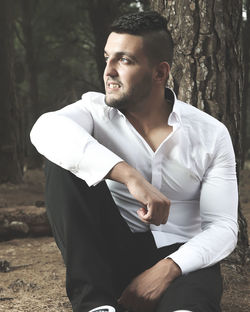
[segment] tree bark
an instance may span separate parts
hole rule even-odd
[[[9,181],[15,183],[21,182],[22,178],[22,151],[20,143],[18,112],[18,107],[16,99],[14,83],[13,62],[13,38],[12,34],[13,18],[12,14],[14,2],[13,1],[3,0],[1,1],[0,18],[0,88],[1,102],[0,125],[0,183]]]
[[[168,28],[172,35],[174,43],[174,56],[172,68],[172,78],[169,82],[170,86],[176,91],[178,98],[193,105],[215,117],[226,125],[231,135],[236,155],[238,172],[241,167],[242,152],[241,143],[241,117],[242,101],[243,79],[243,69],[240,40],[240,36],[242,23],[242,1],[234,0],[212,0],[208,1],[198,0],[151,0],[151,4],[152,8],[165,16],[168,21]],[[247,224],[239,206],[239,236],[238,247],[235,254],[237,258],[241,263],[245,262],[248,245]]]
[[[250,42],[249,38],[250,26],[250,0],[246,0],[246,4],[247,20],[243,22],[242,37],[243,58],[244,72],[243,102],[242,105],[242,160],[242,167],[243,169],[248,150],[250,149],[250,137],[248,137],[247,132],[247,121],[248,113],[250,98],[250,72],[249,74],[250,66]]]

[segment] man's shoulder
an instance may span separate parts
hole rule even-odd
[[[82,93],[81,99],[77,102],[80,109],[83,109],[88,111],[95,116],[99,115],[100,114],[105,114],[107,109],[107,105],[105,103],[105,96],[103,93],[99,92],[90,91],[83,94]]]
[[[184,125],[192,126],[196,128],[209,130],[208,129],[208,128],[213,127],[220,129],[225,127],[223,123],[214,117],[198,108],[187,103],[178,100],[179,112],[182,121]]]
[[[189,104],[179,101],[179,111],[181,120],[182,128],[189,141],[192,142],[192,146],[198,146],[203,148],[203,150],[209,153],[213,150],[217,148],[218,144],[220,144],[222,138],[227,138],[229,135],[228,131],[225,125],[214,117],[203,111]]]
[[[105,94],[104,94],[100,92],[95,92],[91,91],[83,94],[80,101],[78,101],[79,108],[89,112],[92,116],[92,117],[95,121],[99,120],[99,121],[103,122],[107,120],[110,120],[110,116],[111,112],[114,108],[109,107],[105,102]]]
[[[99,105],[103,105],[104,103],[105,95],[102,93],[100,92],[90,91],[83,94],[82,93],[81,100],[82,102],[87,105],[88,104],[94,103]]]

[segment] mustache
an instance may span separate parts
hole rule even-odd
[[[106,82],[106,84],[111,83],[109,82],[114,82],[122,86],[123,85],[121,81],[115,78],[108,78]]]

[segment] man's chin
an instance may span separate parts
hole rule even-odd
[[[106,95],[105,97],[105,101],[106,105],[108,105],[110,107],[119,108],[117,109],[121,108],[122,105],[123,107],[123,102],[122,100],[115,97],[114,96]]]
[[[105,97],[105,101],[106,105],[113,107],[111,106],[113,106],[113,102],[115,102],[115,99],[111,96],[106,94]]]

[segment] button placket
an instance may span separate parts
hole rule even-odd
[[[152,182],[151,180],[152,185],[156,187],[159,191],[161,187],[162,178],[161,175],[161,166],[163,155],[159,153],[157,153],[153,156],[152,161]]]

